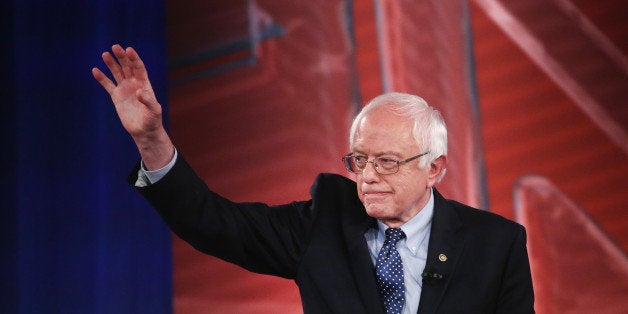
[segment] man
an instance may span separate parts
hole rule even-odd
[[[339,175],[320,174],[311,188],[311,200],[276,206],[259,203],[234,203],[212,192],[177,152],[162,125],[161,108],[152,90],[145,67],[134,49],[113,45],[113,54],[106,52],[102,56],[116,83],[96,68],[92,70],[94,77],[111,96],[122,124],[135,141],[142,158],[130,180],[159,213],[175,233],[199,250],[256,272],[293,279],[298,285],[305,313],[467,313],[533,313],[533,295],[524,228],[499,216],[444,199],[434,187],[444,173],[447,162],[447,135],[445,125],[439,113],[417,96],[397,93],[386,94],[372,100],[355,119],[351,129],[351,153],[343,157],[346,168],[355,174],[355,182]]]

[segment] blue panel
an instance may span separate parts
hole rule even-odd
[[[132,141],[120,125],[108,95],[91,76],[91,66],[104,67],[99,55],[114,43],[134,46],[140,51],[151,73],[154,88],[162,102],[166,99],[165,37],[164,33],[165,7],[162,1],[15,1],[8,4],[12,21],[2,42],[11,50],[12,61],[8,62],[14,72],[4,119],[11,120],[11,127],[2,135],[8,139],[10,172],[3,180],[3,186],[10,186],[7,209],[3,204],[0,226],[3,230],[2,245],[11,250],[3,251],[3,270],[10,274],[2,285],[3,293],[11,297],[2,301],[0,311],[4,313],[170,313],[172,309],[172,278],[170,233],[158,217],[124,180],[138,156]]]

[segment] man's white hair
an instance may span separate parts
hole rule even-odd
[[[439,111],[428,105],[426,101],[419,96],[408,94],[395,92],[391,92],[376,97],[367,104],[354,119],[350,131],[350,136],[349,140],[351,152],[353,149],[354,141],[358,126],[362,120],[368,113],[374,109],[383,107],[391,112],[415,122],[413,124],[412,134],[418,145],[421,150],[417,154],[428,151],[429,153],[419,161],[419,167],[423,168],[427,166],[440,156],[447,155],[447,131],[445,123]]]

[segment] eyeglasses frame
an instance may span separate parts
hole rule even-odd
[[[371,163],[377,173],[383,175],[394,174],[398,172],[401,165],[402,165],[419,158],[426,155],[430,153],[430,150],[422,153],[402,160],[396,161],[397,165],[395,172],[385,173],[381,173],[379,169],[379,164],[376,163],[375,160],[367,160],[366,163]],[[358,172],[352,171],[349,166],[349,161],[346,160],[350,158],[356,157],[354,153],[350,153],[342,157],[342,160],[344,164],[346,169],[350,172],[358,174],[362,173],[366,169],[366,165]]]

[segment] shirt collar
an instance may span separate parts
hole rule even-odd
[[[426,231],[429,230],[430,224],[432,220],[434,208],[434,194],[433,190],[430,190],[430,198],[424,207],[412,218],[401,226],[400,227],[406,235],[405,243],[410,249],[418,247],[424,239]],[[380,221],[378,219],[377,221],[379,232],[378,238],[385,239],[385,230],[389,227]]]

